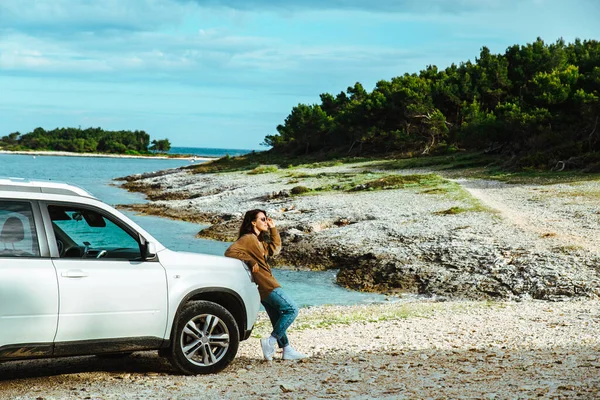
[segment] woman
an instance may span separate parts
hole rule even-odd
[[[245,262],[251,270],[255,282],[258,286],[261,302],[265,309],[273,326],[273,330],[270,337],[261,338],[261,346],[265,360],[272,360],[275,352],[275,342],[283,351],[282,360],[295,360],[305,358],[305,355],[295,350],[289,343],[286,331],[298,315],[298,308],[293,300],[282,290],[281,286],[274,277],[265,258],[278,254],[281,249],[281,240],[273,220],[267,217],[265,210],[254,209],[246,212],[239,233],[238,239],[225,251],[225,256],[239,259]],[[270,235],[270,242],[264,241],[262,234],[269,231]]]

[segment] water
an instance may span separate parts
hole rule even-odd
[[[178,147],[171,147],[169,153],[174,154],[178,154],[193,155],[201,157],[222,157],[226,155],[232,156],[237,156],[242,155],[253,152],[253,150],[239,149],[231,149],[209,148]]]
[[[111,205],[141,203],[146,201],[141,194],[128,192],[115,186],[114,178],[133,174],[160,170],[188,165],[190,160],[164,159],[143,159],[40,156],[0,154],[0,176],[59,181],[75,184],[87,190],[100,199]],[[327,304],[337,304],[342,305],[380,302],[385,300],[384,295],[362,293],[341,288],[335,284],[335,271],[313,272],[306,271],[274,270],[274,275],[285,289],[300,306],[309,306]],[[215,241],[195,238],[196,233],[204,227],[196,224],[149,216],[142,216],[126,211],[125,214],[153,235],[163,244],[173,250],[198,252],[218,255],[222,255],[229,244]],[[208,149],[196,149],[198,156]],[[219,149],[228,151],[231,156],[238,150]]]

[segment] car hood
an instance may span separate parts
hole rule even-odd
[[[159,260],[165,269],[196,269],[204,267],[217,267],[221,269],[234,269],[239,270],[240,266],[246,266],[243,262],[239,260],[222,256],[211,255],[205,254],[164,249],[157,253]]]

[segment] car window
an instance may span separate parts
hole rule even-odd
[[[0,257],[39,257],[40,253],[39,248],[31,204],[26,202],[4,201],[0,201]]]
[[[93,210],[77,207],[49,205],[48,210],[51,218],[59,252],[60,258],[86,258],[109,259],[122,259],[133,260],[142,257],[138,241],[122,228],[103,215]]]

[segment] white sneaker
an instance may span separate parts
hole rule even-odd
[[[274,343],[271,336],[269,337],[261,338],[260,341],[263,353],[265,360],[270,361],[273,359],[273,356],[275,352],[275,348],[274,344],[277,342]]]
[[[282,359],[285,360],[298,360],[303,359],[308,357],[308,356],[295,350],[291,345],[289,345],[285,347],[284,346]]]

